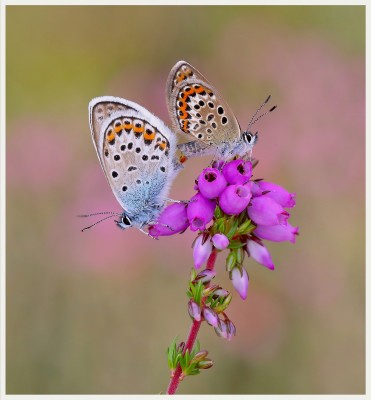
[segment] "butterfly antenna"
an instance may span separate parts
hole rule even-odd
[[[270,94],[267,98],[256,111],[252,117],[248,125],[247,130],[249,130],[249,128],[257,121],[254,121],[254,120],[256,116],[260,111],[269,101],[271,97],[271,95]]]
[[[89,226],[82,229],[81,232],[85,232],[84,231],[89,229],[98,224],[104,221],[105,220],[106,220],[115,216],[116,215],[110,215],[106,217]]]
[[[119,216],[123,215],[121,213],[113,212],[98,212],[96,213],[80,215],[77,215],[77,217],[88,217],[97,215],[108,214]]]
[[[248,129],[259,120],[264,116],[269,113],[276,109],[277,107],[276,105],[264,113],[254,120],[253,121],[249,126],[249,128]]]

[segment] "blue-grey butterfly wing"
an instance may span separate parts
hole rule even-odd
[[[91,132],[104,173],[116,198],[124,210],[133,215],[139,213],[144,209],[162,203],[168,192],[170,184],[176,173],[175,163],[176,139],[175,134],[158,118],[144,108],[134,103],[124,99],[106,96],[92,100],[89,106]]]
[[[241,136],[241,130],[238,122],[232,111],[216,89],[198,70],[185,61],[178,61],[169,73],[166,87],[167,99],[167,105],[174,129],[192,136],[208,146],[217,147],[223,143],[235,140]]]

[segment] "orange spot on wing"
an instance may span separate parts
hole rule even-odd
[[[126,130],[132,129],[133,126],[130,122],[129,124],[125,123],[124,125],[124,129],[128,129]]]
[[[145,132],[143,136],[145,140],[154,140],[156,135],[156,133],[154,132],[149,133]]]
[[[115,139],[115,133],[116,132],[112,131],[107,135],[107,140],[110,142]]]
[[[186,162],[187,161],[187,157],[186,156],[182,154],[179,159],[180,163],[182,164]]]
[[[165,150],[167,146],[166,143],[167,142],[161,142],[159,145],[162,150]]]
[[[183,121],[182,122],[182,130],[186,133],[190,132],[188,130],[188,125],[189,121],[187,120]]]
[[[178,117],[181,119],[186,119],[188,117],[188,113],[184,111],[183,110],[183,115]]]
[[[115,126],[114,129],[116,133],[120,132],[122,129],[122,125],[117,125],[119,126]]]
[[[196,93],[200,93],[206,90],[205,89],[203,86],[200,86],[200,87],[196,89],[197,88],[194,89]]]
[[[134,128],[133,128],[135,133],[140,133],[144,131],[144,127],[142,126],[138,127],[134,126]]]

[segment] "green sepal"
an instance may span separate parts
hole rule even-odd
[[[250,233],[251,229],[252,231],[254,227],[252,224],[251,220],[249,219],[248,219],[245,221],[238,227],[237,232],[238,233],[242,235],[249,233]]]
[[[230,271],[235,267],[237,259],[236,255],[236,251],[235,250],[231,250],[231,251],[227,257],[226,262],[226,267],[227,271]]]
[[[228,246],[229,249],[237,249],[242,247],[246,244],[238,240],[231,240]]]
[[[217,205],[214,212],[214,217],[217,219],[219,219],[223,217],[224,215],[224,214],[220,207]]]
[[[226,235],[230,241],[232,239],[236,232],[239,224],[238,219],[233,218],[232,221],[232,225]]]
[[[243,248],[239,247],[241,248],[236,249],[236,258],[237,264],[241,265],[243,262],[245,253]]]

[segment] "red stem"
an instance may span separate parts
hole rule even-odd
[[[197,335],[201,326],[202,320],[198,321],[194,320],[193,321],[191,328],[189,332],[186,344],[183,351],[183,355],[188,349],[190,353],[197,338]],[[181,367],[179,363],[171,379],[167,390],[167,394],[175,394],[177,390],[179,383],[183,379]],[[214,248],[208,259],[206,268],[213,271],[216,258],[217,254],[217,250]]]

